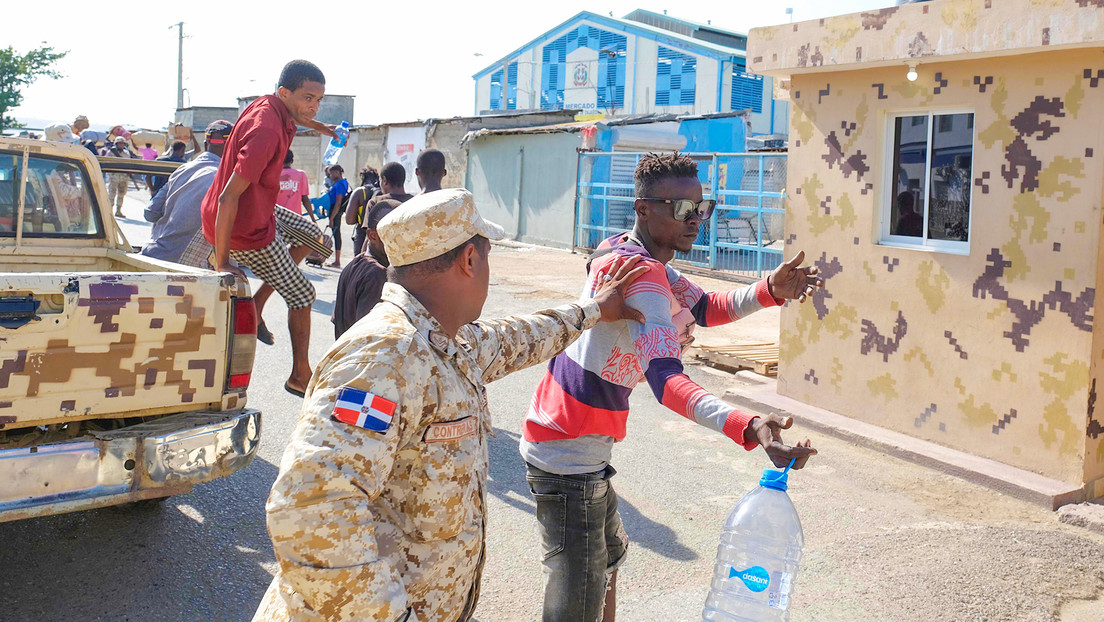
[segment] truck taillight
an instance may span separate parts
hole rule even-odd
[[[233,330],[230,341],[227,389],[234,389],[246,388],[250,381],[254,360],[256,345],[257,319],[255,307],[252,298],[233,298],[231,324]]]

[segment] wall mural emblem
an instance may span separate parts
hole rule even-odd
[[[573,76],[573,82],[574,86],[579,87],[586,86],[589,78],[589,68],[586,63],[577,63],[574,69]]]

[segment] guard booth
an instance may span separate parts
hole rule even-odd
[[[717,200],[717,206],[710,220],[702,225],[699,236],[690,252],[677,254],[676,261],[741,277],[760,278],[783,262],[783,233],[787,160],[785,153],[718,153],[698,152],[684,154],[697,161],[699,178],[703,187],[703,198]],[[577,250],[590,251],[608,237],[631,230],[635,220],[633,205],[635,198],[633,174],[644,152],[580,152],[577,170],[574,245]]]

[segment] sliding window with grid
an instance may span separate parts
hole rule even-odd
[[[887,120],[886,176],[881,211],[881,243],[887,245],[968,254],[972,208],[972,158],[975,139],[973,112],[953,110],[898,113],[890,115]]]

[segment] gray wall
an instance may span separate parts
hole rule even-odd
[[[326,95],[320,103],[318,112],[315,119],[323,123],[338,125],[344,121],[348,121],[350,126],[354,125],[354,106],[355,96],[337,95]]]
[[[425,121],[357,127],[353,129],[339,160],[352,187],[359,185],[359,170],[368,164],[379,171],[386,162],[398,160],[398,156],[388,152],[388,137],[393,128],[417,128],[425,133],[425,147],[440,149],[446,157],[447,176],[441,181],[444,188],[464,187],[468,168],[468,150],[461,140],[471,131],[484,128],[509,128],[527,125],[561,123],[571,120],[574,111],[556,111],[545,114],[521,115],[497,115],[479,118],[432,119]],[[296,136],[291,147],[295,154],[295,167],[306,172],[311,186],[312,196],[321,195],[323,178],[321,157],[329,138],[307,130]],[[579,139],[577,135],[572,135],[567,153],[571,162],[571,179],[574,179],[575,147]],[[551,244],[555,246],[570,246],[570,229],[561,244]],[[574,191],[572,187],[571,207],[573,211]]]
[[[447,188],[465,187],[468,153],[462,142],[464,137],[471,131],[487,128],[494,129],[545,125],[568,122],[573,119],[574,111],[551,111],[543,114],[511,115],[496,115],[474,118],[429,119],[424,122],[388,124],[354,128],[352,135],[359,137],[354,170],[358,171],[367,164],[379,170],[386,162],[398,160],[396,155],[388,153],[387,146],[390,129],[394,127],[413,127],[420,126],[425,129],[425,147],[439,149],[446,158],[447,175],[442,181],[442,187]],[[346,167],[347,176],[351,169]]]
[[[226,120],[234,123],[239,115],[239,109],[231,107],[217,107],[198,106],[176,110],[175,123],[191,127],[196,133],[202,133],[209,124],[217,120]]]
[[[577,133],[545,134],[492,135],[475,138],[469,144],[466,187],[472,192],[481,215],[503,226],[511,239],[524,242],[559,248],[572,248],[577,158],[576,148],[581,142]]]
[[[320,122],[337,125],[346,120],[353,126],[354,105],[355,96],[343,95],[326,95],[321,101],[315,119]],[[239,114],[259,96],[238,97],[238,106]]]

